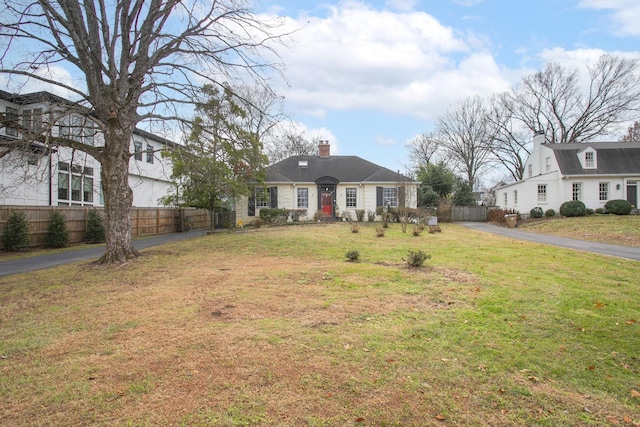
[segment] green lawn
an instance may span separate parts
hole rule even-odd
[[[265,228],[239,233],[222,233],[145,250],[141,259],[118,268],[104,268],[84,263],[0,279],[0,425],[47,425],[378,426],[481,425],[504,426],[637,426],[640,422],[640,263],[488,235],[450,224],[441,224],[442,233],[413,235],[394,223],[383,237],[375,237],[374,226],[364,223],[357,234],[346,224]],[[408,251],[420,249],[432,256],[421,269],[406,267]],[[358,250],[360,262],[346,262],[347,250]]]

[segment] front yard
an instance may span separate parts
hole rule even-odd
[[[490,425],[495,426],[640,425],[640,298],[637,262],[582,253],[475,232],[456,225],[441,223],[442,233],[414,236],[393,223],[383,237],[375,237],[375,227],[364,223],[357,234],[346,224],[262,228],[251,232],[217,234],[146,250],[141,260],[110,270],[84,263],[0,279],[0,425],[38,425],[369,426]],[[403,258],[417,248],[431,255],[422,268],[408,268]],[[345,252],[357,249],[360,262],[346,262]]]

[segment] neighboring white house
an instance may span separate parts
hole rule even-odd
[[[375,212],[378,206],[391,207],[405,206],[411,208],[417,208],[417,187],[419,183],[405,176],[355,156],[331,156],[329,143],[320,142],[318,156],[292,156],[268,167],[264,187],[257,188],[255,195],[249,198],[241,198],[236,204],[236,220],[248,223],[259,217],[260,208],[283,208],[303,211],[301,219],[313,219],[316,212],[325,217],[341,216],[347,212],[352,219],[356,218],[355,210],[361,210]]]
[[[0,205],[59,206],[103,206],[104,202],[100,183],[100,164],[92,157],[82,151],[62,147],[48,151],[44,144],[35,141],[27,148],[8,150],[9,146],[21,138],[21,129],[0,124]],[[61,116],[61,106],[70,102],[48,92],[41,92],[19,95],[0,91],[0,112],[10,120],[16,121],[23,127],[36,131],[43,128],[54,114],[59,118],[48,134],[49,137],[65,136],[89,145],[99,146],[104,143],[94,124],[79,115],[72,114]],[[158,199],[176,190],[170,180],[171,166],[159,153],[174,143],[137,128],[131,142],[131,152],[135,153],[131,158],[129,166],[129,183],[133,191],[133,207],[151,207],[160,206]]]
[[[617,199],[624,199],[630,202],[634,207],[638,207],[638,188],[640,184],[640,142],[610,142],[567,144],[546,144],[544,134],[535,134],[532,152],[525,164],[523,180],[496,188],[496,205],[504,209],[513,209],[526,214],[534,207],[540,207],[545,211],[553,208],[557,213],[564,202],[580,199],[589,209],[603,208],[607,201]]]

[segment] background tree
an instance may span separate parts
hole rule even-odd
[[[491,146],[494,139],[494,128],[487,118],[487,110],[480,97],[472,97],[466,99],[449,109],[445,115],[438,118],[436,127],[439,141],[458,170],[465,175],[471,186],[475,185],[482,171],[488,167],[492,155]]]
[[[626,142],[636,142],[640,141],[640,122],[636,121],[635,121],[632,126],[628,126],[627,132],[621,139],[621,141]]]
[[[454,187],[457,179],[453,171],[449,169],[443,161],[433,164],[428,164],[420,168],[417,174],[417,180],[421,182],[421,187],[424,191],[424,195],[429,194],[425,189],[430,189],[438,195],[436,196],[443,198],[447,197],[453,193]],[[422,198],[419,202],[419,206],[430,206],[429,204],[425,204],[426,200]]]
[[[205,86],[203,90],[204,100],[196,104],[197,116],[193,122],[190,137],[180,148],[167,153],[173,164],[172,178],[176,181],[177,194],[163,198],[163,203],[178,206],[189,206],[209,209],[211,216],[211,227],[214,227],[215,211],[227,204],[229,208],[239,195],[248,195],[251,182],[262,181],[263,167],[268,159],[263,155],[259,135],[262,122],[243,108],[241,99],[236,96],[231,88],[220,89],[212,86]]]
[[[468,183],[461,179],[459,179],[456,184],[456,188],[453,197],[453,204],[456,206],[473,206],[477,205],[473,192],[473,188]]]
[[[426,166],[434,162],[438,157],[441,151],[441,144],[437,137],[434,133],[423,133],[411,139],[407,144],[407,148],[409,149],[409,154],[414,171],[418,171],[422,167]]]
[[[100,163],[106,218],[106,250],[100,261],[104,263],[120,263],[137,256],[131,241],[130,213],[133,197],[128,181],[129,149],[134,128],[142,121],[165,121],[183,118],[182,107],[188,106],[194,92],[206,81],[217,86],[222,81],[255,79],[268,89],[263,78],[266,69],[274,68],[260,57],[272,51],[268,43],[277,39],[274,25],[260,20],[249,11],[245,0],[217,0],[210,3],[154,0],[106,2],[99,0],[39,0],[26,3],[20,0],[5,0],[0,10],[0,37],[4,51],[0,53],[0,72],[35,79],[59,87],[76,95],[76,112],[91,120],[102,134],[104,143],[100,145],[75,144],[74,148],[87,152]],[[47,72],[52,65],[69,67],[76,80],[73,84],[66,84]],[[73,145],[69,141],[59,140],[58,145]],[[25,53],[22,58],[17,58],[18,52]]]
[[[269,164],[273,164],[290,157],[295,156],[312,156],[318,154],[318,141],[306,139],[303,132],[299,133],[290,129],[286,129],[280,135],[275,135],[266,148],[266,153],[269,160]]]
[[[519,87],[504,95],[511,108],[511,119],[521,124],[530,131],[530,136],[539,130],[544,130],[548,143],[577,143],[586,142],[609,134],[616,130],[618,125],[629,120],[631,114],[635,113],[640,105],[640,77],[638,61],[604,54],[594,65],[587,67],[589,75],[586,89],[582,86],[578,69],[569,70],[556,63],[549,63],[544,70],[524,77]]]

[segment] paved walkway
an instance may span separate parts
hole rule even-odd
[[[87,249],[72,250],[68,251],[18,259],[9,261],[0,262],[0,277],[5,276],[39,270],[75,262],[94,259],[97,260],[105,252],[105,245],[101,244]],[[208,230],[195,230],[187,232],[166,234],[142,239],[134,240],[134,247],[138,250],[171,242],[181,240],[203,236],[209,232]]]
[[[466,222],[459,224],[474,230],[496,234],[519,240],[523,240],[562,247],[612,256],[617,257],[640,261],[640,248],[615,245],[586,241],[522,231],[516,228],[510,229],[506,227],[486,223]]]

